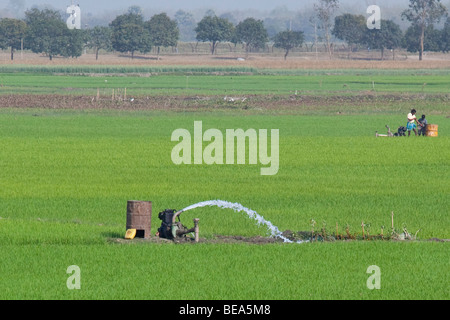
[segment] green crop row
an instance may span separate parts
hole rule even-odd
[[[51,74],[107,74],[156,74],[162,73],[167,74],[190,74],[197,73],[201,74],[210,73],[256,73],[257,69],[249,67],[236,66],[238,67],[228,66],[221,67],[219,66],[106,66],[102,65],[80,66],[68,66],[64,65],[60,66],[49,66],[27,65],[2,65],[0,68],[0,73],[28,73]]]
[[[25,93],[36,94],[81,95],[96,95],[99,89],[102,95],[111,96],[112,89],[127,89],[128,95],[148,96],[155,95],[232,95],[265,95],[269,94],[284,95],[288,94],[293,95],[311,94],[326,95],[348,95],[364,93],[390,93],[433,94],[437,93],[446,94],[450,91],[450,84],[448,80],[448,75],[420,75],[412,76],[407,74],[387,76],[377,75],[263,75],[169,75],[110,77],[105,75],[93,77],[89,76],[77,76],[44,74],[16,73],[2,73],[0,77],[0,94],[21,94]]]
[[[185,75],[200,74],[212,74],[223,73],[228,74],[281,75],[315,76],[342,75],[383,76],[395,75],[400,76],[428,76],[432,75],[443,76],[450,74],[448,69],[401,69],[397,70],[387,69],[270,69],[241,66],[192,66],[186,65],[144,66],[90,65],[79,65],[75,66],[63,65],[54,66],[36,65],[0,65],[0,73],[22,73],[55,74],[81,74],[85,75],[94,74],[160,74],[181,74]]]

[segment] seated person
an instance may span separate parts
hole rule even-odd
[[[423,116],[418,120],[419,126],[418,134],[424,136],[426,135],[427,123],[426,117],[425,115],[421,115]]]

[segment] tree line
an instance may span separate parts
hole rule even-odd
[[[33,52],[46,54],[50,60],[55,56],[80,57],[85,47],[94,49],[97,58],[100,50],[115,51],[123,53],[130,53],[133,59],[136,52],[145,54],[155,48],[159,57],[160,47],[176,47],[180,38],[179,22],[168,17],[165,13],[157,14],[145,21],[139,7],[133,6],[124,14],[118,16],[106,27],[98,26],[90,29],[70,30],[59,12],[48,9],[40,10],[36,8],[26,11],[24,20],[5,18],[0,20],[0,49],[11,49],[11,60],[13,60],[15,50],[27,49]],[[338,16],[334,16],[340,0],[316,0],[314,7],[315,14],[309,19],[314,28],[314,44],[317,48],[319,40],[325,43],[326,49],[331,58],[333,50],[332,36],[346,43],[350,53],[362,47],[369,49],[379,49],[383,58],[386,49],[394,51],[399,48],[403,48],[410,52],[418,52],[421,61],[424,51],[439,51],[448,52],[450,45],[450,21],[447,8],[438,0],[410,0],[409,7],[402,12],[402,18],[412,23],[405,33],[393,20],[381,20],[381,29],[368,29],[366,16],[346,13]],[[217,16],[212,12],[205,15],[201,21],[196,24],[195,29],[197,42],[210,42],[211,54],[215,54],[219,43],[224,42],[243,45],[247,53],[264,48],[268,42],[272,41],[274,47],[283,49],[285,60],[291,50],[302,46],[305,38],[303,31],[289,29],[279,32],[270,38],[262,20],[247,18],[235,25],[226,18]],[[443,29],[436,29],[435,25],[446,18]]]

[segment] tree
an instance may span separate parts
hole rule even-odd
[[[180,10],[175,13],[175,19],[177,22],[180,34],[180,40],[186,42],[195,40],[196,36],[195,29],[197,24],[192,14],[184,11]]]
[[[274,38],[274,46],[277,48],[281,48],[285,50],[284,60],[285,59],[286,60],[288,55],[290,51],[291,50],[302,45],[304,40],[304,36],[303,32],[299,31],[291,31],[287,30],[289,31],[283,31],[277,34]]]
[[[444,27],[442,31],[441,30],[440,48],[444,53],[448,53],[450,50],[450,17],[448,17],[444,25]]]
[[[314,9],[319,22],[318,28],[322,30],[326,44],[327,51],[331,60],[332,55],[331,38],[331,34],[333,18],[334,13],[339,7],[339,0],[317,0],[318,3],[314,4]]]
[[[222,13],[219,17],[227,20],[233,24],[233,25],[237,25],[239,22],[239,21],[236,17],[232,12],[224,12],[226,13]]]
[[[427,28],[429,26],[439,22],[441,18],[447,14],[447,9],[444,5],[440,3],[440,0],[410,0],[409,9],[402,12],[402,19],[406,19],[409,21],[420,30],[419,36],[419,60],[423,59],[424,44],[425,38],[425,31]]]
[[[226,41],[230,41],[233,34],[234,26],[227,20],[216,16],[212,16],[208,15],[203,18],[197,25],[195,30],[197,34],[196,38],[198,41],[207,42],[211,42],[211,54],[215,55],[217,45],[219,42]]]
[[[133,5],[128,8],[128,13],[136,15],[138,15],[142,16],[143,14],[142,8],[141,7],[136,5]]]
[[[36,53],[46,53],[51,61],[55,55],[69,56],[72,57],[77,57],[82,54],[83,42],[83,35],[81,30],[69,30],[66,24],[62,19],[60,13],[56,11],[47,9],[41,10],[34,8],[25,12],[25,22],[28,26],[24,41],[24,46]]]
[[[381,29],[370,29],[366,28],[363,36],[362,43],[373,49],[381,49],[381,59],[384,59],[384,49],[390,49],[394,52],[396,48],[400,48],[402,44],[403,34],[399,25],[390,20],[381,20]]]
[[[423,44],[423,51],[441,51],[441,32],[435,29],[433,25],[428,25],[424,31],[424,40],[422,45],[420,40],[420,36],[422,32],[420,27],[417,25],[411,25],[406,31],[403,40],[403,47],[406,48],[408,52],[415,53],[420,51]]]
[[[111,28],[107,27],[97,26],[90,30],[89,31],[89,35],[88,42],[87,46],[94,49],[96,54],[96,60],[98,60],[99,55],[99,51],[102,49],[107,50],[111,50],[112,48],[112,41],[111,43],[112,32]]]
[[[210,16],[208,17],[212,17],[216,16],[216,14],[214,10],[212,9],[207,9],[204,15],[205,17]]]
[[[332,33],[335,37],[348,43],[349,52],[353,52],[353,45],[361,44],[366,28],[366,19],[363,15],[343,14],[335,18],[335,23],[333,28]]]
[[[134,54],[137,50],[142,53],[150,52],[152,45],[149,31],[145,27],[143,17],[139,14],[129,13],[118,16],[111,22],[110,26],[112,29],[112,46],[115,50],[123,53],[127,52],[131,52],[131,58],[134,59]]]
[[[274,9],[270,11],[268,15],[264,20],[264,25],[267,31],[270,38],[274,37],[280,32],[287,30],[300,30],[295,28],[295,22],[293,26],[293,20],[295,21],[295,13],[286,6],[284,5],[277,5]]]
[[[429,26],[429,31],[427,32],[428,44],[426,47],[424,45],[424,50],[430,51],[437,52],[441,51],[442,45],[441,41],[441,37],[442,33],[441,30],[435,29],[433,25]]]
[[[315,48],[316,61],[318,58],[318,32],[317,34],[318,24],[317,18],[315,15],[311,15],[308,20],[309,24],[312,28],[313,32],[313,44]],[[311,49],[312,51],[312,47],[311,45]]]
[[[26,23],[23,21],[15,19],[4,18],[0,20],[0,48],[4,49],[9,48],[11,49],[11,60],[14,60],[14,51],[20,49],[21,49],[23,39],[25,35],[27,27]]]
[[[83,30],[75,29],[71,30],[67,28],[63,30],[62,34],[59,38],[59,52],[58,54],[64,57],[70,57],[74,58],[78,57],[82,55],[86,37],[85,36],[86,32]]]
[[[235,33],[237,42],[240,42],[245,44],[246,53],[248,54],[253,48],[264,48],[266,43],[268,42],[268,35],[267,31],[264,27],[264,24],[262,20],[256,20],[253,18],[248,18],[236,25]]]
[[[152,44],[157,47],[158,57],[160,52],[160,47],[173,47],[177,45],[179,38],[179,31],[178,26],[176,21],[172,20],[168,17],[166,13],[160,13],[162,14],[155,15],[148,21],[145,24],[146,29],[149,31]]]

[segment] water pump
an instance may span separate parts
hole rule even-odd
[[[195,240],[197,243],[199,239],[198,235],[199,231],[198,225],[199,219],[194,219],[194,227],[189,229],[182,224],[179,217],[183,210],[177,211],[177,213],[175,209],[167,209],[159,213],[158,217],[162,222],[157,234],[161,238],[173,240],[179,239],[186,238],[186,234],[190,233],[195,232]]]

